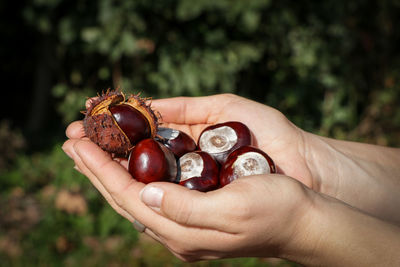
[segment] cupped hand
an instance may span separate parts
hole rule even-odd
[[[162,114],[162,121],[165,126],[181,130],[189,134],[196,140],[197,140],[202,130],[207,126],[228,121],[239,121],[248,126],[252,133],[257,146],[263,150],[272,157],[277,166],[280,173],[295,178],[309,187],[314,188],[319,188],[320,181],[314,180],[308,167],[305,157],[304,131],[292,124],[282,113],[277,110],[267,106],[236,95],[228,94],[200,97],[179,97],[166,99],[154,100],[152,106]]]
[[[326,233],[326,222],[334,221],[332,229],[338,228],[337,234],[343,232],[336,220],[338,214],[345,214],[342,218],[346,225],[349,217],[346,213],[338,212],[323,223],[313,216],[316,201],[322,182],[314,177],[324,177],[329,175],[312,176],[306,157],[307,150],[310,142],[309,135],[291,123],[283,114],[273,108],[233,95],[226,94],[220,95],[194,98],[180,97],[153,101],[152,106],[163,115],[163,126],[182,130],[197,140],[201,131],[208,125],[234,120],[243,122],[250,128],[258,146],[272,156],[281,174],[255,176],[238,179],[232,183],[220,189],[205,193],[191,190],[175,184],[158,182],[145,185],[133,179],[126,169],[126,160],[113,158],[84,136],[82,122],[74,122],[67,128],[67,135],[70,139],[64,143],[63,149],[74,161],[78,170],[88,177],[115,210],[130,221],[138,220],[146,226],[145,233],[162,243],[179,258],[189,261],[230,257],[251,256],[271,256],[289,258],[294,255],[308,243],[312,253],[320,240],[315,230]],[[354,159],[350,159],[350,171],[363,165],[365,170],[357,175],[363,178],[339,194],[336,187],[336,194],[321,192],[347,201],[346,202],[376,215],[389,203],[395,208],[396,199],[398,195],[393,182],[389,183],[377,179],[383,189],[382,194],[354,194],[354,188],[361,192],[373,192],[370,190],[362,191],[366,173],[381,174],[383,169],[396,170],[390,163],[388,168],[382,168],[381,159],[375,165],[370,163],[371,153],[381,156],[386,153],[389,159],[398,156],[397,152],[374,148],[345,143],[341,144],[334,143],[344,151],[355,149],[368,158],[368,168]],[[329,157],[329,153],[318,154],[316,149],[314,157],[323,164],[334,157]],[[377,206],[365,205],[365,199],[373,199],[374,195],[378,196]],[[332,214],[329,209],[320,209],[320,214],[327,215]],[[388,188],[392,188],[395,193],[387,197]],[[328,150],[333,150],[331,142],[326,142]],[[348,233],[353,233],[354,227],[350,223]],[[356,210],[340,202],[348,210]],[[362,230],[362,237],[371,230]],[[373,189],[379,188],[372,180]],[[341,175],[346,167],[342,163]],[[361,218],[360,222],[365,222],[365,216]],[[394,171],[393,177],[399,173]],[[392,218],[386,214],[384,218]],[[360,241],[358,234],[355,238]]]
[[[248,126],[251,131],[257,146],[269,154],[276,164],[280,173],[294,178],[311,188],[315,189],[319,188],[320,181],[313,178],[305,157],[304,131],[292,124],[282,113],[277,110],[267,106],[245,98],[230,94],[222,94],[213,96],[197,97],[181,97],[153,100],[151,104],[154,110],[158,111],[162,117],[161,121],[162,126],[174,128],[185,132],[197,140],[202,130],[206,127],[213,124],[229,121],[239,121]],[[73,139],[85,137],[81,121],[77,121],[70,124],[66,132],[68,137]],[[120,160],[125,166],[127,160]]]
[[[144,232],[160,242],[179,258],[186,261],[191,261],[231,257],[252,256],[263,256],[285,257],[293,248],[298,247],[294,244],[302,238],[304,232],[301,228],[307,223],[311,202],[309,196],[311,192],[302,183],[283,175],[267,175],[242,178],[220,189],[206,193],[191,190],[175,184],[159,182],[146,185],[134,180],[124,168],[96,145],[89,140],[71,139],[65,142],[63,148],[75,162],[79,170],[87,176],[117,212],[132,222],[135,218],[147,227]]]
[[[75,162],[77,169],[88,177],[115,210],[130,221],[136,219],[147,226],[146,233],[166,246],[179,258],[190,261],[204,259],[245,256],[279,256],[281,248],[297,235],[296,224],[307,205],[304,184],[309,186],[313,184],[310,173],[302,155],[302,131],[287,120],[285,116],[276,110],[261,104],[233,95],[225,94],[213,96],[193,98],[181,97],[153,101],[152,107],[162,114],[163,126],[182,130],[197,140],[201,131],[208,125],[234,120],[243,122],[251,129],[256,145],[268,153],[275,161],[282,175],[259,176],[241,179],[223,188],[206,194],[189,190],[184,187],[166,183],[154,183],[148,186],[159,190],[146,190],[141,193],[145,185],[134,180],[126,170],[126,160],[113,158],[85,137],[81,121],[73,122],[67,129],[67,135],[70,139],[64,143],[63,149]],[[163,197],[155,201],[147,192],[158,192],[164,191]],[[149,209],[145,202],[151,206],[160,205]],[[297,181],[285,175],[295,177]]]

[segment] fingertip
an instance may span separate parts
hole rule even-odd
[[[78,157],[77,153],[75,151],[74,147],[76,142],[80,140],[78,139],[69,139],[65,141],[61,148],[65,152],[67,156],[74,160],[75,160],[76,157]]]
[[[85,132],[84,131],[83,122],[81,121],[75,121],[68,125],[68,126],[66,130],[66,136],[69,138],[81,138],[86,136]]]
[[[110,155],[94,143],[91,141],[87,139],[78,139],[73,145],[73,147],[75,151],[80,157],[84,156],[99,155],[110,157]]]
[[[73,143],[72,147],[76,153],[79,153],[81,151],[80,147],[82,143],[87,142],[84,140],[77,140]]]
[[[183,186],[177,184],[166,182],[155,182],[146,185],[139,194],[141,201],[149,207],[157,211],[161,211],[161,212],[169,217],[174,218],[173,214],[175,213],[177,207],[189,207],[191,203],[200,199],[205,193],[198,191],[189,189]]]
[[[85,105],[86,109],[90,108],[90,107],[94,101],[95,101],[99,98],[97,97],[90,97],[92,98],[88,98],[85,103]]]

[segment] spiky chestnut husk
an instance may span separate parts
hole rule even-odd
[[[147,138],[154,138],[157,132],[158,122],[160,115],[152,110],[149,104],[145,103],[150,98],[141,98],[139,94],[126,97],[125,94],[118,90],[107,90],[104,94],[104,92],[96,98],[91,98],[87,109],[84,113],[85,117],[83,121],[84,130],[87,136],[104,150],[108,152],[113,153],[118,156],[127,156],[134,145],[141,140]],[[112,112],[110,109],[116,110],[120,106],[124,107],[128,106],[133,109],[133,113],[137,113],[138,119],[146,121],[149,127],[148,134],[142,136],[140,140],[130,140],[129,136],[124,131],[123,126],[119,125],[115,116],[115,111]]]

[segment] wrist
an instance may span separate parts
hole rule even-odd
[[[303,132],[304,148],[303,155],[313,179],[312,189],[317,192],[346,201],[345,199],[341,199],[339,195],[341,195],[340,181],[343,177],[352,176],[352,169],[358,166],[353,166],[353,159],[348,158],[347,154],[340,151],[335,145],[331,143],[332,139],[316,135],[308,132]],[[351,168],[345,165],[346,163],[352,165]]]
[[[397,266],[400,262],[400,258],[397,247],[400,247],[400,228],[392,224],[378,219],[350,206],[343,202],[325,195],[313,192],[309,192],[311,203],[308,211],[300,222],[297,229],[299,234],[293,239],[286,253],[283,257],[307,266]]]
[[[327,143],[320,136],[301,130],[301,134],[303,142],[302,155],[312,178],[312,182],[311,189],[317,192],[327,192],[330,188],[324,179],[326,171],[323,169],[328,167],[332,164],[326,164],[332,161],[328,156],[333,153],[329,151],[329,147]]]
[[[309,188],[304,187],[304,198],[298,205],[297,218],[293,222],[291,230],[292,233],[283,247],[278,256],[279,257],[303,264],[312,262],[316,242],[315,227],[319,223],[315,223],[319,220],[319,204],[315,202],[320,201],[317,193]]]
[[[313,178],[312,188],[313,190],[330,196],[336,198],[382,219],[394,222],[400,225],[400,216],[398,212],[398,207],[400,203],[400,198],[398,193],[400,188],[398,173],[398,167],[400,160],[400,150],[398,149],[346,141],[336,140],[305,132],[303,132],[303,138],[304,146],[303,155],[308,168]]]

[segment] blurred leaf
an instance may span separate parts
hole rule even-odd
[[[54,96],[58,97],[62,97],[62,102],[58,106],[58,110],[63,117],[64,123],[69,123],[77,119],[81,119],[83,115],[79,113],[85,110],[85,102],[88,97],[94,95],[94,92],[92,90],[88,89],[81,91],[72,90],[63,84],[59,84],[53,87],[53,92]],[[78,72],[72,73],[77,77],[73,78],[75,83],[79,83],[81,78],[80,74]]]
[[[83,40],[89,43],[93,43],[99,39],[101,34],[102,34],[101,29],[100,29],[97,27],[85,27],[87,28],[83,28],[81,32],[81,36],[82,40]]]
[[[104,238],[112,233],[112,232],[121,220],[114,210],[109,206],[107,205],[108,206],[104,206],[100,214],[99,215],[99,232],[101,237]]]

